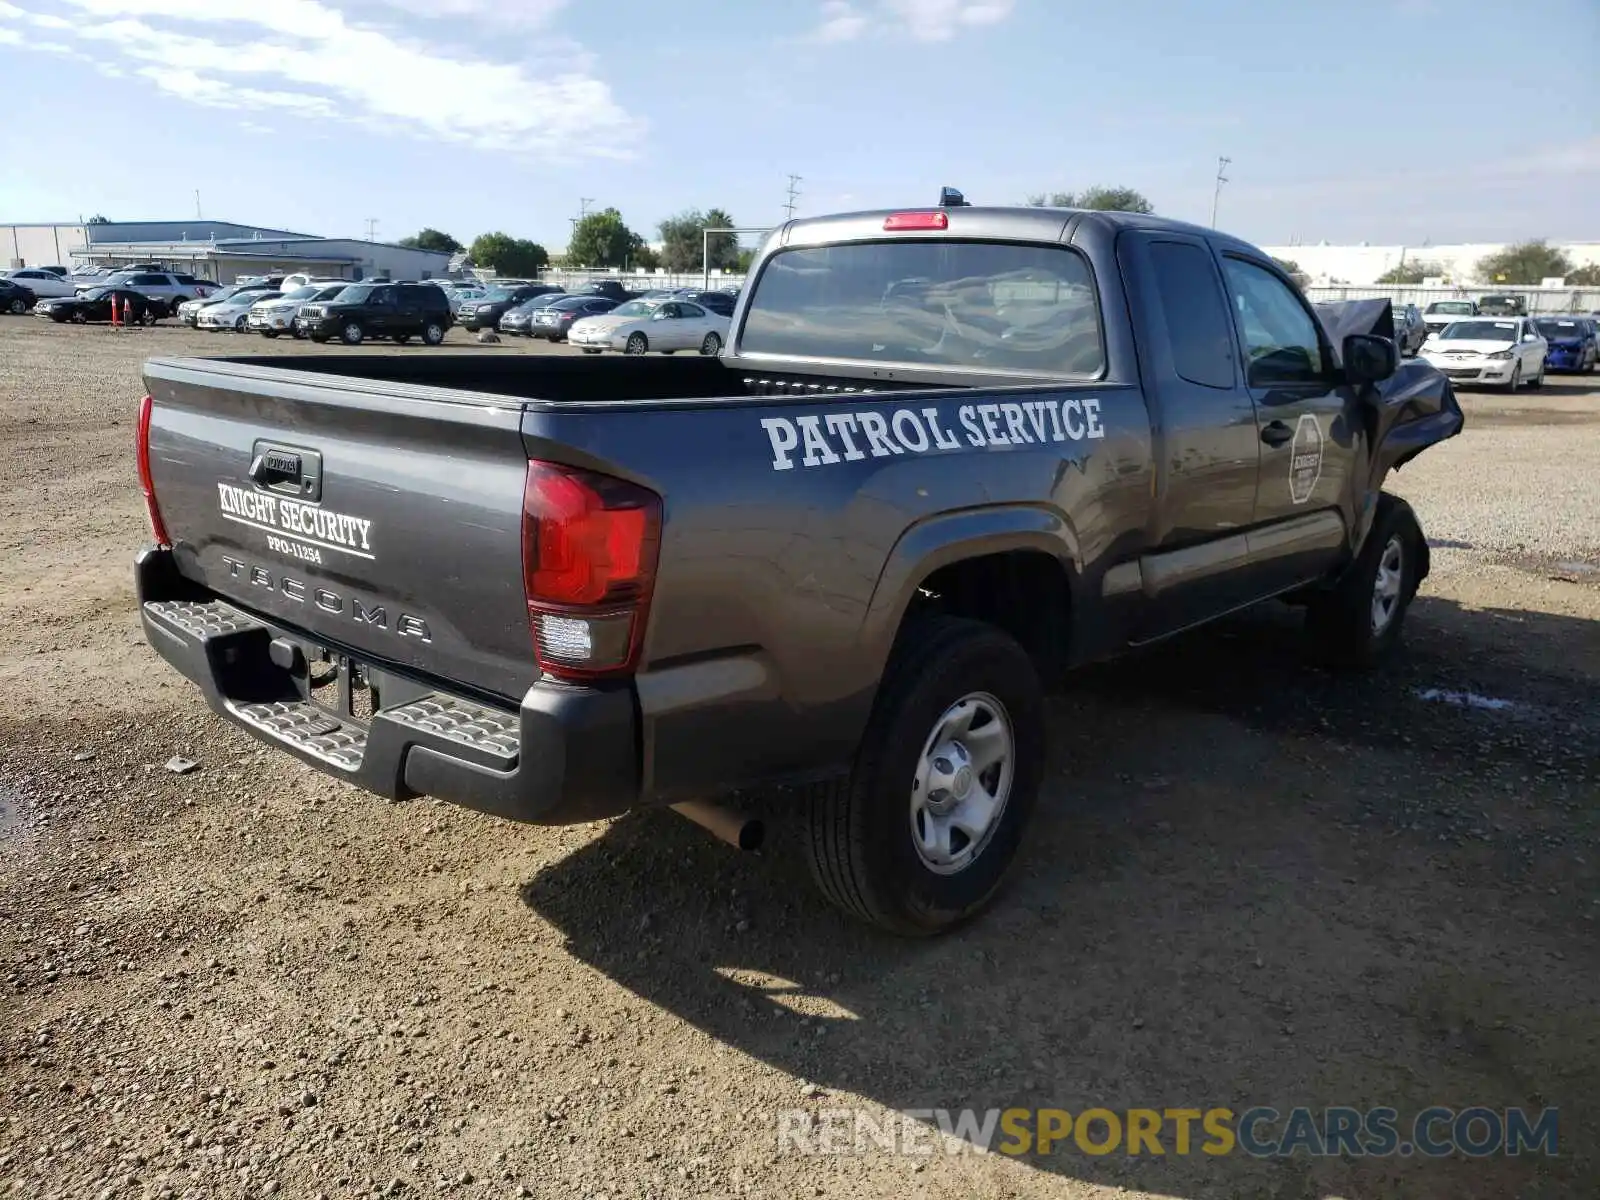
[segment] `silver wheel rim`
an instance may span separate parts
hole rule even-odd
[[[967,869],[981,855],[998,827],[1010,793],[1014,772],[1014,734],[1005,706],[992,694],[970,693],[949,707],[937,720],[922,749],[911,791],[909,821],[913,845],[923,865],[936,874],[952,875]]]
[[[359,343],[362,339],[363,335],[360,327],[352,324],[346,327],[344,334],[344,340],[353,344]]]
[[[1403,579],[1404,553],[1402,540],[1398,534],[1390,538],[1380,555],[1372,600],[1371,621],[1373,634],[1381,635],[1391,624],[1399,604]]]
[[[442,339],[443,333],[439,326],[435,325],[429,325],[425,330],[424,335],[426,340],[430,342],[436,342]]]
[[[703,354],[707,356],[715,356],[720,348],[720,340],[715,333],[707,335],[703,341],[701,349]]]
[[[633,335],[628,340],[625,348],[628,353],[635,354],[640,354],[645,353],[646,343],[642,335]]]

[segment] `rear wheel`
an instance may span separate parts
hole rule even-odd
[[[720,336],[714,332],[710,332],[705,335],[700,346],[700,355],[714,357],[719,354],[722,343]]]
[[[1390,652],[1399,640],[1403,621],[1422,578],[1426,545],[1420,526],[1408,504],[1385,493],[1379,497],[1377,513],[1361,552],[1333,591],[1314,596],[1307,608],[1307,631],[1313,642],[1314,653],[1324,664],[1336,668],[1361,669],[1373,666]]]
[[[445,335],[445,327],[437,321],[427,322],[422,331],[422,341],[429,346],[437,346],[443,342]]]
[[[86,313],[80,309],[75,309],[70,316],[73,323],[84,324],[88,319]]]
[[[26,302],[20,297],[14,297],[8,303],[7,310],[13,315],[23,315],[26,311]]]
[[[351,346],[360,345],[364,339],[364,331],[358,322],[352,321],[346,323],[341,332],[341,338],[344,343]]]
[[[981,910],[995,896],[1016,854],[1043,777],[1045,753],[1043,690],[1031,659],[1015,640],[987,623],[942,616],[917,620],[898,641],[849,779],[822,787],[807,808],[807,849],[814,878],[827,899],[854,917],[895,933],[918,937],[942,932]]]
[[[648,350],[648,341],[645,335],[641,333],[635,333],[629,336],[625,344],[625,353],[631,355],[644,355]]]

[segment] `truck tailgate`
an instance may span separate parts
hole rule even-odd
[[[538,676],[522,584],[521,512],[527,461],[520,433],[522,404],[502,397],[418,387],[219,362],[154,360],[145,369],[153,404],[148,442],[154,494],[182,576],[212,592],[353,654],[494,696],[519,699]]]

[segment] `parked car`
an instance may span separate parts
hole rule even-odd
[[[309,286],[322,287],[337,283],[348,284],[353,281],[340,279],[336,277],[316,276],[306,273],[292,273],[283,277],[279,284],[279,290],[285,293]]]
[[[607,314],[579,319],[569,327],[568,341],[589,354],[614,349],[630,355],[640,355],[653,351],[671,354],[679,350],[696,350],[706,356],[717,356],[726,338],[730,323],[729,319],[688,301],[670,300],[659,302],[640,300],[622,304]]]
[[[127,288],[143,295],[165,315],[173,314],[181,304],[189,300],[205,298],[219,290],[213,282],[199,280],[192,276],[166,272],[123,272],[108,278],[102,286]]]
[[[69,297],[58,296],[37,301],[34,312],[38,317],[46,317],[58,323],[81,323],[110,321],[112,317],[112,299],[116,300],[119,320],[128,323],[152,324],[170,313],[167,305],[128,288],[107,286],[77,293]]]
[[[246,322],[246,328],[273,340],[286,332],[299,339],[305,336],[300,326],[299,315],[305,304],[321,301],[331,301],[350,285],[347,280],[298,287],[275,295],[270,293],[250,307]]]
[[[507,309],[496,324],[497,331],[510,336],[528,336],[534,309],[547,302],[547,297],[539,296]]]
[[[6,272],[2,277],[27,288],[39,299],[73,296],[77,290],[72,282],[42,268],[25,268]]]
[[[699,291],[691,289],[677,297],[701,305],[720,316],[732,318],[737,298],[724,292],[718,291]],[[1418,346],[1422,339],[1418,338]]]
[[[571,294],[603,296],[622,303],[639,297],[639,293],[630,291],[618,280],[601,279],[592,281],[571,290]]]
[[[608,297],[592,295],[560,296],[533,310],[529,335],[554,342],[566,340],[572,326],[577,320],[613,312],[618,306],[618,301]]]
[[[501,317],[512,308],[538,297],[562,293],[562,289],[553,285],[529,283],[509,287],[501,285],[490,286],[481,300],[462,302],[456,315],[463,327],[469,331],[496,328]]]
[[[1597,343],[1597,324],[1592,318],[1582,316],[1536,317],[1532,323],[1546,340],[1548,348],[1547,363],[1550,370],[1582,372],[1593,372],[1600,357],[1600,347]]]
[[[431,347],[441,343],[454,320],[443,290],[433,283],[365,283],[348,285],[333,299],[304,304],[300,314],[301,328],[312,340],[323,344],[336,336],[349,345],[358,345],[370,338],[388,338],[402,345],[415,335]]]
[[[1462,384],[1479,383],[1500,386],[1514,393],[1525,383],[1533,388],[1542,385],[1546,371],[1547,343],[1530,319],[1513,317],[1480,317],[1455,322],[1427,340],[1420,355],[1454,382]]]
[[[707,801],[789,782],[795,837],[826,897],[857,918],[905,935],[949,931],[999,894],[1012,861],[1031,846],[1030,813],[1061,790],[1045,691],[1066,673],[1284,594],[1305,606],[1309,646],[1325,663],[1359,670],[1395,650],[1430,556],[1413,509],[1382,487],[1395,465],[1460,432],[1463,414],[1447,381],[1368,329],[1331,341],[1293,282],[1259,249],[1207,228],[1122,213],[1075,212],[1066,243],[1059,211],[962,207],[799,220],[761,250],[728,357],[638,363],[451,355],[429,364],[425,399],[404,356],[376,354],[320,376],[253,361],[156,360],[146,363],[135,450],[153,541],[136,558],[136,605],[149,644],[225,722],[315,771],[397,800],[426,795],[522,821],[566,825],[662,804],[735,833],[749,824]],[[992,324],[993,292],[1022,283],[1059,311],[1019,343]],[[916,273],[932,277],[931,304],[883,308],[887,285]],[[1035,897],[1022,897],[1015,920],[1032,921]]]
[[[1441,331],[1447,326],[1463,318],[1479,315],[1477,304],[1470,300],[1448,300],[1430,302],[1423,311],[1423,320],[1429,334]]]
[[[236,283],[212,293],[204,298],[186,301],[179,304],[175,314],[181,322],[192,327],[196,327],[199,312],[204,308],[214,304],[221,303],[244,293],[275,294],[278,289],[266,284],[240,284]]]
[[[67,267],[60,265],[48,265],[37,268],[38,269],[52,273],[63,279],[67,278],[71,272]]]
[[[1527,316],[1526,298],[1518,294],[1492,294],[1480,297],[1477,302],[1479,314],[1487,316]]]
[[[0,311],[18,315],[24,314],[34,306],[37,297],[33,291],[23,284],[7,278],[0,278]]]
[[[1416,305],[1408,303],[1392,305],[1392,312],[1395,329],[1396,343],[1403,356],[1415,355],[1427,339],[1428,331],[1421,312]]]
[[[218,303],[204,306],[197,313],[196,328],[205,331],[231,331],[239,333],[247,332],[249,315],[255,306],[281,298],[281,294],[271,289],[241,291]]]

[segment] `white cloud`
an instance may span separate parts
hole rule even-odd
[[[567,6],[569,0],[371,0],[378,5],[411,15],[442,20],[465,20],[489,26],[528,31],[547,27],[554,16]]]
[[[840,42],[853,40],[861,35],[868,26],[868,18],[857,10],[848,0],[828,0],[822,5],[821,22],[814,35],[817,40],[824,42]]]
[[[81,39],[168,94],[205,107],[297,113],[358,124],[387,133],[403,133],[550,158],[627,157],[642,131],[642,123],[623,110],[584,55],[563,56],[559,63],[505,62],[451,50],[351,20],[323,0],[54,0],[55,13],[35,12],[0,0],[0,18]],[[467,17],[489,13],[485,0],[441,0],[429,9]],[[532,0],[520,11],[526,20],[553,15],[562,0]],[[65,4],[90,19],[77,23],[56,15]],[[17,29],[0,27],[4,40],[28,45]],[[390,9],[410,9],[423,0],[384,0]]]
[[[870,10],[851,0],[825,0],[821,7],[819,24],[813,32],[813,40],[824,42],[841,42],[854,40],[870,32],[890,32],[929,42],[948,41],[963,29],[995,24],[1007,18],[1014,8],[1014,0],[877,0]]]
[[[1013,0],[891,0],[883,0],[884,7],[897,18],[914,38],[925,41],[941,41],[951,39],[960,28],[995,24],[1005,19],[1013,9]]]

